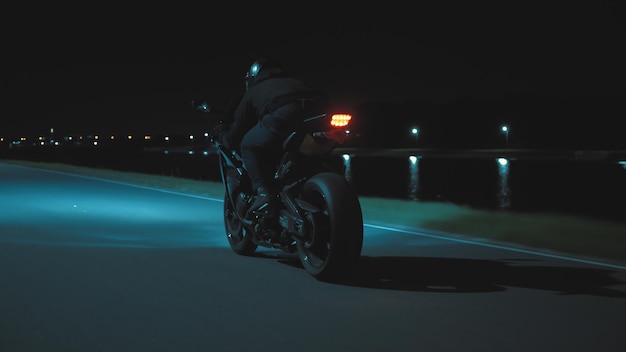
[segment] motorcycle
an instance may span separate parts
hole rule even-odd
[[[322,281],[333,281],[345,279],[356,269],[361,255],[363,240],[363,220],[360,202],[352,186],[330,161],[332,151],[349,137],[350,114],[322,114],[307,117],[302,128],[291,133],[283,142],[283,155],[275,169],[273,195],[268,205],[255,210],[250,210],[254,194],[248,174],[239,152],[229,148],[215,138],[210,138],[218,155],[220,175],[225,189],[223,212],[226,238],[232,250],[239,255],[253,256],[259,246],[276,249],[292,254],[296,253],[304,269],[315,278]],[[205,102],[192,102],[197,110],[205,113],[218,112]]]

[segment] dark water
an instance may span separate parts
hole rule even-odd
[[[360,195],[399,199],[440,201],[486,209],[499,209],[511,211],[529,211],[573,214],[622,221],[626,221],[626,163],[611,161],[590,161],[526,159],[500,160],[488,158],[462,158],[422,157],[411,160],[407,157],[353,156],[347,160],[339,155],[332,160],[338,170],[344,173]],[[201,151],[192,154],[133,151],[104,151],[93,149],[89,150],[75,150],[63,153],[38,151],[37,153],[15,152],[0,157],[65,163],[77,165],[172,176],[200,180],[219,181],[217,156],[213,154],[204,155]]]
[[[626,164],[615,162],[557,160],[513,160],[450,158],[419,158],[414,163],[404,158],[354,157],[350,162],[351,181],[361,195],[426,200],[436,200],[488,209],[499,209],[577,214],[626,221]]]

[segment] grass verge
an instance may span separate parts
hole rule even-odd
[[[445,203],[378,198],[360,197],[365,222],[391,224],[420,230],[442,232],[450,236],[468,237],[520,246],[563,254],[619,263],[626,263],[626,223],[614,222],[584,217],[541,213],[527,213],[485,210]],[[224,190],[221,183],[209,181],[199,181],[174,177],[82,167],[64,164],[11,160],[0,160],[0,162],[120,181],[143,186],[199,195],[222,198]]]

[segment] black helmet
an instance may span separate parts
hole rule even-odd
[[[265,68],[282,68],[282,66],[277,59],[273,58],[265,57],[264,58],[260,58],[254,61],[246,73],[245,78],[246,89],[252,84],[254,80],[258,75],[261,70]]]

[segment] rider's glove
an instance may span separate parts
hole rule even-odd
[[[211,140],[221,142],[222,138],[223,135],[228,132],[229,127],[227,124],[221,123],[220,123],[213,128],[211,134]]]

